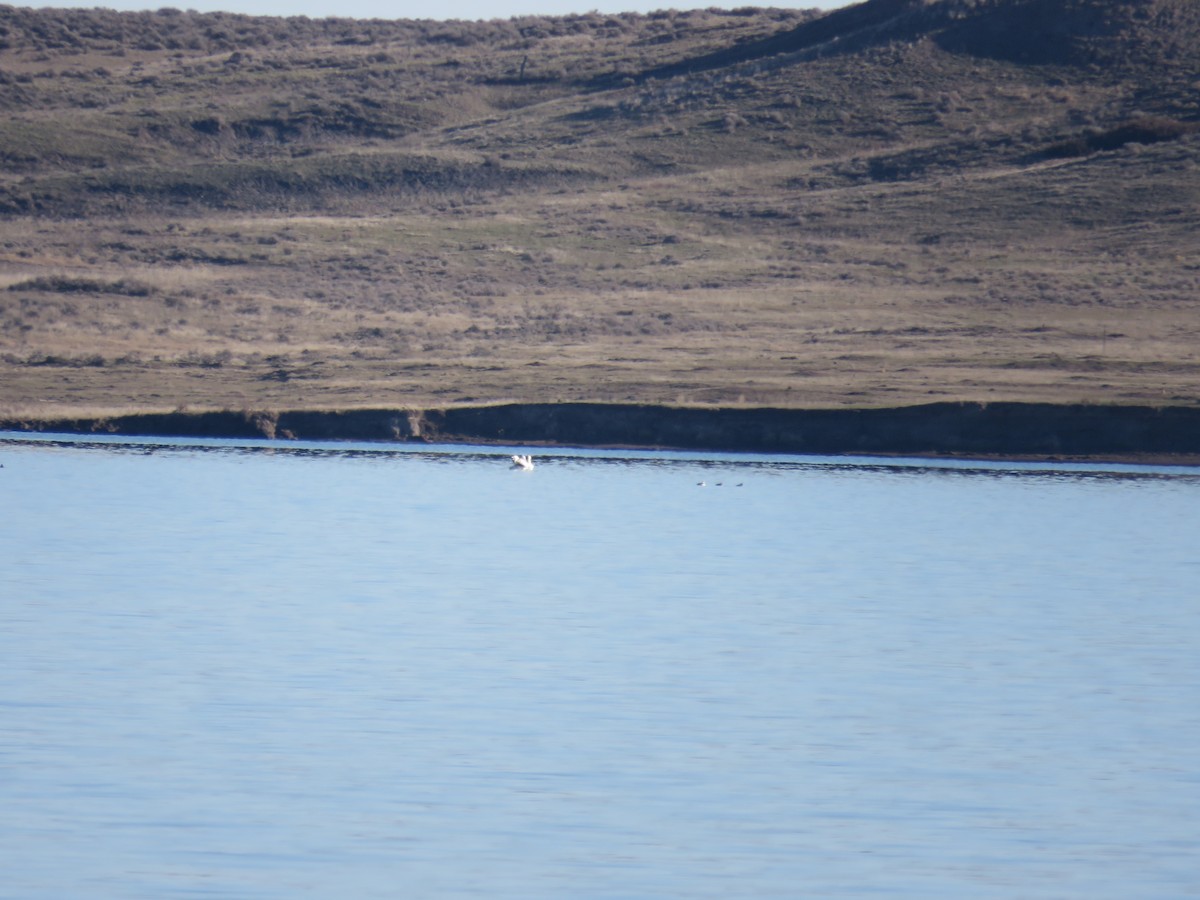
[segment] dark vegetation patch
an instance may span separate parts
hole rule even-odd
[[[1094,130],[1051,145],[1041,152],[1047,158],[1065,158],[1085,156],[1096,152],[1117,150],[1129,144],[1141,144],[1145,145],[1174,140],[1200,132],[1200,122],[1184,122],[1164,117],[1142,117],[1107,130]]]
[[[154,293],[154,287],[138,281],[129,279],[122,279],[111,281],[87,277],[75,277],[56,275],[36,277],[18,282],[9,286],[8,290],[13,292],[30,291],[70,294],[81,293],[112,294],[133,297],[147,297]]]
[[[0,213],[54,213],[67,216],[94,213],[144,213],[165,207],[224,210],[282,210],[346,208],[364,196],[375,202],[384,197],[488,191],[503,187],[516,190],[533,182],[541,187],[567,184],[589,176],[586,172],[562,166],[471,164],[425,156],[350,153],[270,161],[206,163],[176,168],[141,168],[99,172],[44,179],[35,187],[22,185],[0,190]]]

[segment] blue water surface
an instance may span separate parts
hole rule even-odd
[[[17,898],[368,897],[1179,897],[1200,895],[1200,479],[1196,470],[567,451],[538,452],[534,472],[512,470],[504,449],[362,445],[7,438],[0,445],[0,895]]]

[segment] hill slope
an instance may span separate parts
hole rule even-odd
[[[873,0],[828,14],[758,9],[532,18],[480,23],[279,19],[182,12],[0,9],[0,404],[0,412],[441,405],[501,401],[632,401],[689,405],[884,406],[943,400],[1193,404],[1199,399],[1200,11],[1186,0]]]

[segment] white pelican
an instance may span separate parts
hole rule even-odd
[[[512,458],[514,468],[519,468],[525,471],[529,471],[533,470],[534,466],[531,455],[513,455]]]

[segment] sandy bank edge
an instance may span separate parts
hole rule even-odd
[[[444,442],[450,443],[517,444],[837,455],[852,454],[899,456],[938,455],[1048,459],[1081,458],[1200,465],[1200,408],[955,402],[877,409],[682,408],[660,406],[575,403],[563,404],[509,404],[422,410],[358,409],[335,411],[227,411],[151,413],[85,418],[0,420],[0,430],[138,436]]]

